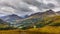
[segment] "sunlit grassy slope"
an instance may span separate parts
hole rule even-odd
[[[45,33],[49,33],[60,34],[60,16],[56,16],[52,17],[44,17],[44,21],[46,24],[44,27],[38,28],[34,28],[28,30],[33,31]],[[47,24],[47,23],[48,23],[49,24]]]

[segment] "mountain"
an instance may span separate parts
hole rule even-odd
[[[39,18],[47,16],[49,17],[50,15],[50,17],[56,15],[56,14],[53,10],[49,9],[51,10],[48,10],[44,12],[38,12],[30,15],[29,17],[32,18]]]
[[[15,14],[5,16],[1,17],[0,18],[5,21],[9,22],[13,22],[17,20],[18,20],[18,21],[22,19],[26,20],[24,19],[36,18],[40,18],[46,16],[56,15],[55,14],[55,12],[54,11],[50,9],[51,10],[48,10],[44,12],[40,12],[29,15],[31,16],[26,15],[23,17],[21,17]]]
[[[30,16],[28,15],[24,15],[26,16],[22,16],[22,18],[28,18]]]
[[[3,21],[10,22],[12,22],[16,20],[23,19],[23,18],[17,15],[13,14],[12,15],[8,15],[6,16],[0,17]]]
[[[4,24],[5,22],[5,20],[4,22],[1,18],[0,20],[0,24]]]
[[[51,15],[56,13],[54,11],[50,9],[50,10],[45,11],[47,12],[43,12],[47,14],[47,15]]]
[[[22,22],[18,23],[18,25],[19,23],[18,28],[26,29],[25,28],[27,29],[32,28],[34,28],[35,25],[37,29],[38,28],[41,28],[46,26],[50,26],[54,27],[58,26],[56,27],[60,26],[60,16],[54,16],[52,17],[44,17],[43,19],[41,18],[32,18],[24,20]]]
[[[53,11],[53,10],[48,10],[46,12],[38,12],[38,13],[31,14],[30,16],[22,21],[15,22],[19,24],[18,27],[27,28],[28,27],[28,28],[31,28],[31,27],[37,26],[37,28],[43,27],[47,25],[49,25],[49,26],[57,25],[57,24],[60,25],[60,23],[59,24],[60,20],[59,20],[60,18],[59,18],[60,16],[56,15],[56,12]],[[57,20],[56,24],[55,24],[55,21]],[[59,21],[59,22],[58,21]]]
[[[60,11],[59,11],[57,12],[55,13],[59,15],[60,15]]]

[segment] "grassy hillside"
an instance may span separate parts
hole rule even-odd
[[[44,21],[42,22],[42,26],[44,27],[40,27],[41,26],[41,24],[39,21],[38,23],[40,23],[38,26],[35,27],[37,27],[37,28],[27,29],[30,31],[36,32],[34,31],[42,33],[46,33],[49,34],[47,33],[54,34],[52,33],[56,34],[60,34],[60,16],[55,16],[53,17],[44,17]],[[40,28],[39,29],[38,27],[39,25]]]
[[[42,28],[33,28],[26,30],[19,30],[21,29],[13,30],[0,30],[0,34],[60,34],[60,27],[47,26],[46,26]]]
[[[27,19],[21,22],[23,24],[17,27],[17,30],[14,29],[14,30],[0,30],[0,34],[37,34],[38,33],[38,34],[60,34],[60,16],[53,16],[53,17],[43,17],[43,18],[29,18],[29,19]],[[22,28],[21,28],[22,27]],[[21,29],[21,30],[20,30]]]
[[[21,27],[23,29],[28,29],[36,27],[37,28],[45,27],[46,25],[51,26],[60,26],[60,16],[55,16],[51,17],[47,17],[37,18],[30,18],[23,21],[22,21],[18,27],[19,29]]]

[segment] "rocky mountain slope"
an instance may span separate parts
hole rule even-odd
[[[55,12],[53,10],[48,10],[44,12],[38,12],[38,13],[31,14],[30,16],[27,17],[28,17],[23,19],[23,18],[20,17],[16,15],[13,14],[13,15],[9,15],[9,16],[3,18],[3,20],[10,21],[11,24],[10,25],[14,26],[14,27],[17,27],[17,28],[22,28],[22,29],[25,29],[26,28],[27,29],[27,28],[34,28],[35,26],[36,28],[40,28],[45,26],[48,25],[48,26],[60,26],[60,15],[59,12]],[[8,19],[6,19],[7,17]],[[11,21],[10,20],[11,20]],[[13,22],[12,21],[13,21]]]

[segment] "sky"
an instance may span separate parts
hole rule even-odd
[[[29,15],[33,13],[39,12],[43,12],[49,9],[51,9],[55,11],[60,11],[60,0],[0,0],[0,16],[10,15],[11,14],[15,14],[20,16]]]

